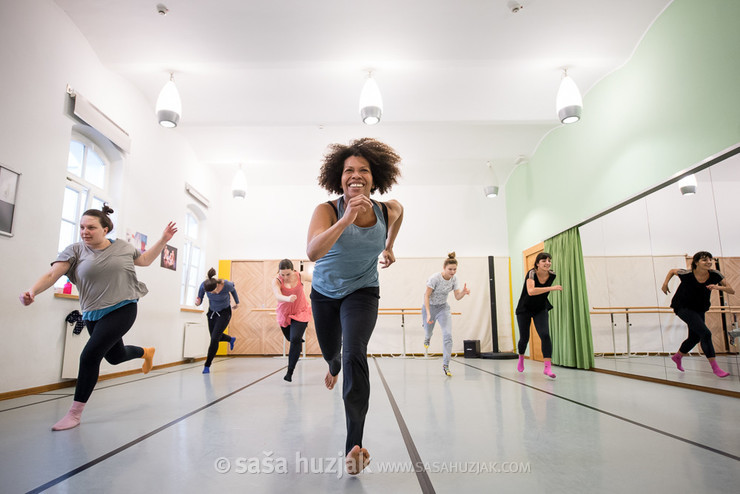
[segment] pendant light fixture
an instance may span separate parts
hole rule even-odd
[[[246,199],[247,178],[242,169],[241,163],[232,181],[232,195],[234,199]]]
[[[360,96],[359,105],[360,114],[363,122],[368,125],[373,125],[378,123],[381,119],[383,108],[382,98],[377,84],[372,77],[372,71],[368,71],[368,77],[364,85]]]
[[[158,97],[156,105],[156,113],[159,124],[168,128],[173,128],[178,125],[181,115],[181,101],[180,96],[174,81],[174,76],[170,72],[170,80],[165,84]]]
[[[697,188],[697,181],[695,175],[691,174],[679,180],[678,184],[681,194],[685,196],[690,195],[695,195]]]
[[[486,163],[492,178],[491,183],[493,184],[484,186],[484,193],[487,198],[495,198],[498,194],[499,188],[497,184],[497,180],[490,161]]]
[[[580,120],[582,109],[582,98],[577,86],[571,77],[567,75],[567,70],[564,69],[560,85],[556,99],[556,105],[558,118],[562,123],[567,124],[576,122]]]

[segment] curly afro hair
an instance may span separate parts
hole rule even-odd
[[[319,185],[330,193],[343,194],[341,181],[345,160],[352,156],[361,157],[367,160],[370,165],[373,181],[372,193],[378,191],[383,194],[389,191],[400,175],[399,165],[401,158],[390,146],[372,138],[363,138],[352,141],[349,145],[337,144],[331,144],[327,153],[325,154],[318,179]]]

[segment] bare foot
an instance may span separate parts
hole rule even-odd
[[[368,466],[371,460],[368,450],[365,448],[361,448],[357,445],[355,445],[346,456],[345,463],[347,473],[351,475],[358,475],[364,468]]]
[[[325,377],[325,384],[327,388],[327,389],[332,390],[336,383],[338,379],[338,375],[334,376],[329,372],[328,371]]]

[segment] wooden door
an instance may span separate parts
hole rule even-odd
[[[276,302],[272,289],[272,281],[278,273],[279,260],[267,260],[263,261],[232,261],[232,280],[236,285],[240,299],[240,309],[234,312],[230,325],[230,335],[238,337],[232,354],[251,355],[282,355],[284,337],[277,323],[275,313]],[[312,319],[308,326],[304,337],[308,354],[320,354]],[[310,293],[310,284],[304,280],[304,289],[307,299]],[[285,341],[285,351],[287,354],[289,343]],[[299,266],[299,261],[294,261],[294,265]]]
[[[541,341],[533,323],[530,323],[530,338],[529,342],[530,358],[537,361],[543,361],[544,359],[541,348]],[[544,251],[544,243],[540,243],[524,251],[523,255],[524,257],[524,270],[525,276],[528,271],[534,267],[536,256],[540,253]]]

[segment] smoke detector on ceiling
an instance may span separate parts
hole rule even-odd
[[[507,2],[507,6],[512,13],[517,13],[522,10],[524,6],[514,0],[510,0]]]
[[[164,16],[168,14],[169,10],[164,4],[158,4],[156,7],[158,15]]]

